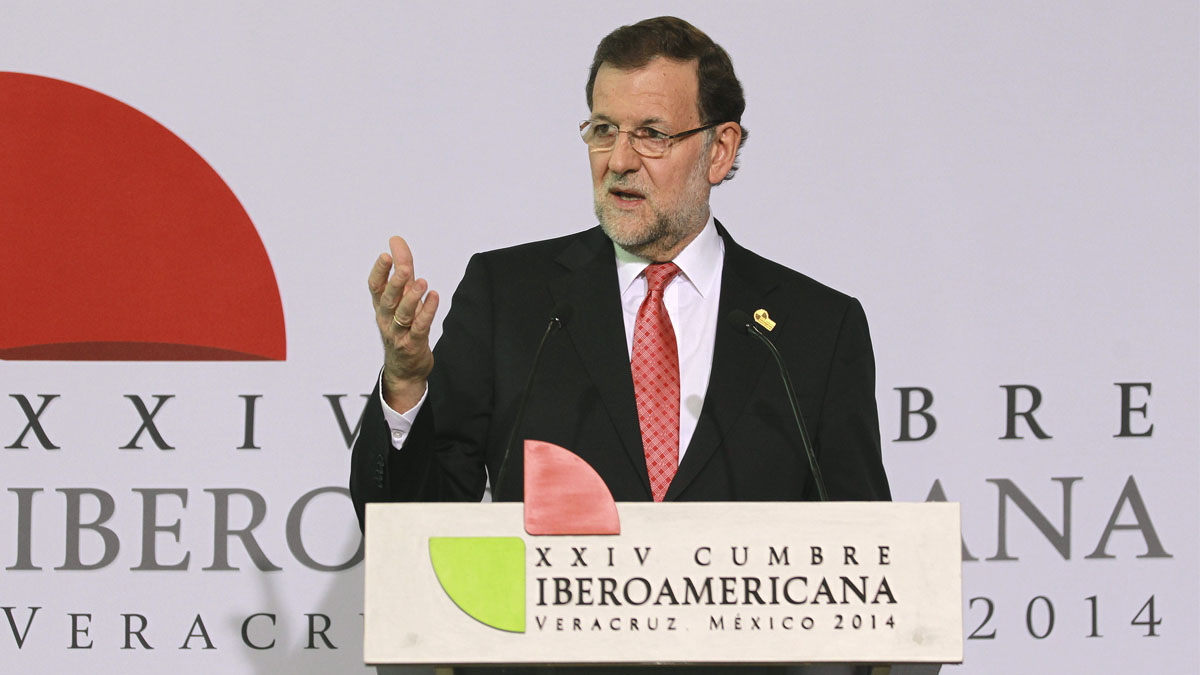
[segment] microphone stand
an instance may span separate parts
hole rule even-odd
[[[735,310],[729,314],[730,321],[743,328],[765,345],[774,358],[784,384],[786,395],[799,431],[801,440],[818,493],[819,501],[829,501],[823,478],[809,435],[799,408],[797,395],[789,374],[784,364],[782,357],[773,343],[762,330],[745,312]]]
[[[571,306],[555,306],[552,316],[538,345],[530,371],[520,400],[515,419],[505,446],[505,450],[497,480],[494,486],[493,498],[499,501],[502,487],[506,482],[512,449],[520,426],[524,416],[526,407],[532,391],[534,379],[540,360],[543,349],[551,334],[557,329],[561,328],[570,317]]]

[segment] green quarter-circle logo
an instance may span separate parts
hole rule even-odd
[[[520,537],[431,537],[428,542],[433,569],[443,589],[453,602],[468,615],[486,625],[505,631],[525,633],[525,543]]]

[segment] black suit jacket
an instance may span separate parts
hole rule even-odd
[[[377,392],[370,397],[353,452],[350,487],[361,524],[366,501],[479,501],[487,475],[496,480],[520,396],[538,343],[556,304],[571,304],[574,316],[547,343],[519,437],[549,441],[575,452],[598,471],[617,501],[646,501],[652,498],[642,449],[612,244],[599,227],[575,235],[474,255],[454,298],[437,345],[428,396],[401,451],[393,450]],[[865,316],[858,301],[742,248],[716,223],[726,249],[719,304],[720,314],[709,386],[698,425],[665,499],[702,501],[815,499],[816,493],[777,370],[764,347],[723,319],[730,311],[767,309],[777,324],[771,336],[788,365],[832,500],[878,500],[891,498],[882,463],[874,384],[874,360]],[[496,500],[519,500],[522,496],[522,453],[519,443],[513,452],[506,485],[493,486]]]

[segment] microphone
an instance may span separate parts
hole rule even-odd
[[[801,413],[793,384],[779,352],[767,335],[747,313],[735,308],[726,315],[727,322],[737,330],[744,331],[760,340],[767,348],[774,358],[779,370],[790,406],[799,431],[802,444],[818,493],[820,501],[829,501],[822,474]]]
[[[501,493],[501,488],[505,484],[513,445],[525,413],[526,406],[530,397],[535,376],[543,349],[551,334],[564,327],[573,315],[573,307],[566,303],[558,303],[551,312],[551,316],[535,353],[532,365],[525,385],[522,394],[515,419],[510,431],[497,480],[494,485],[493,498],[498,501]]]

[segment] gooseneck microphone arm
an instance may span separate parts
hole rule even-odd
[[[788,371],[780,354],[774,344],[756,323],[745,311],[733,310],[727,315],[727,319],[735,328],[745,331],[763,343],[774,358],[783,382],[787,398],[800,434],[802,444],[818,494],[820,501],[829,501],[821,470],[800,410],[796,393]]]
[[[551,334],[562,328],[569,320],[573,312],[572,305],[560,304],[555,306],[551,313],[551,317],[548,323],[536,350],[533,361],[518,407],[515,419],[509,434],[497,479],[493,486],[493,498],[499,500],[502,486],[506,485],[506,481],[512,449],[519,429],[524,416],[543,349]]]

